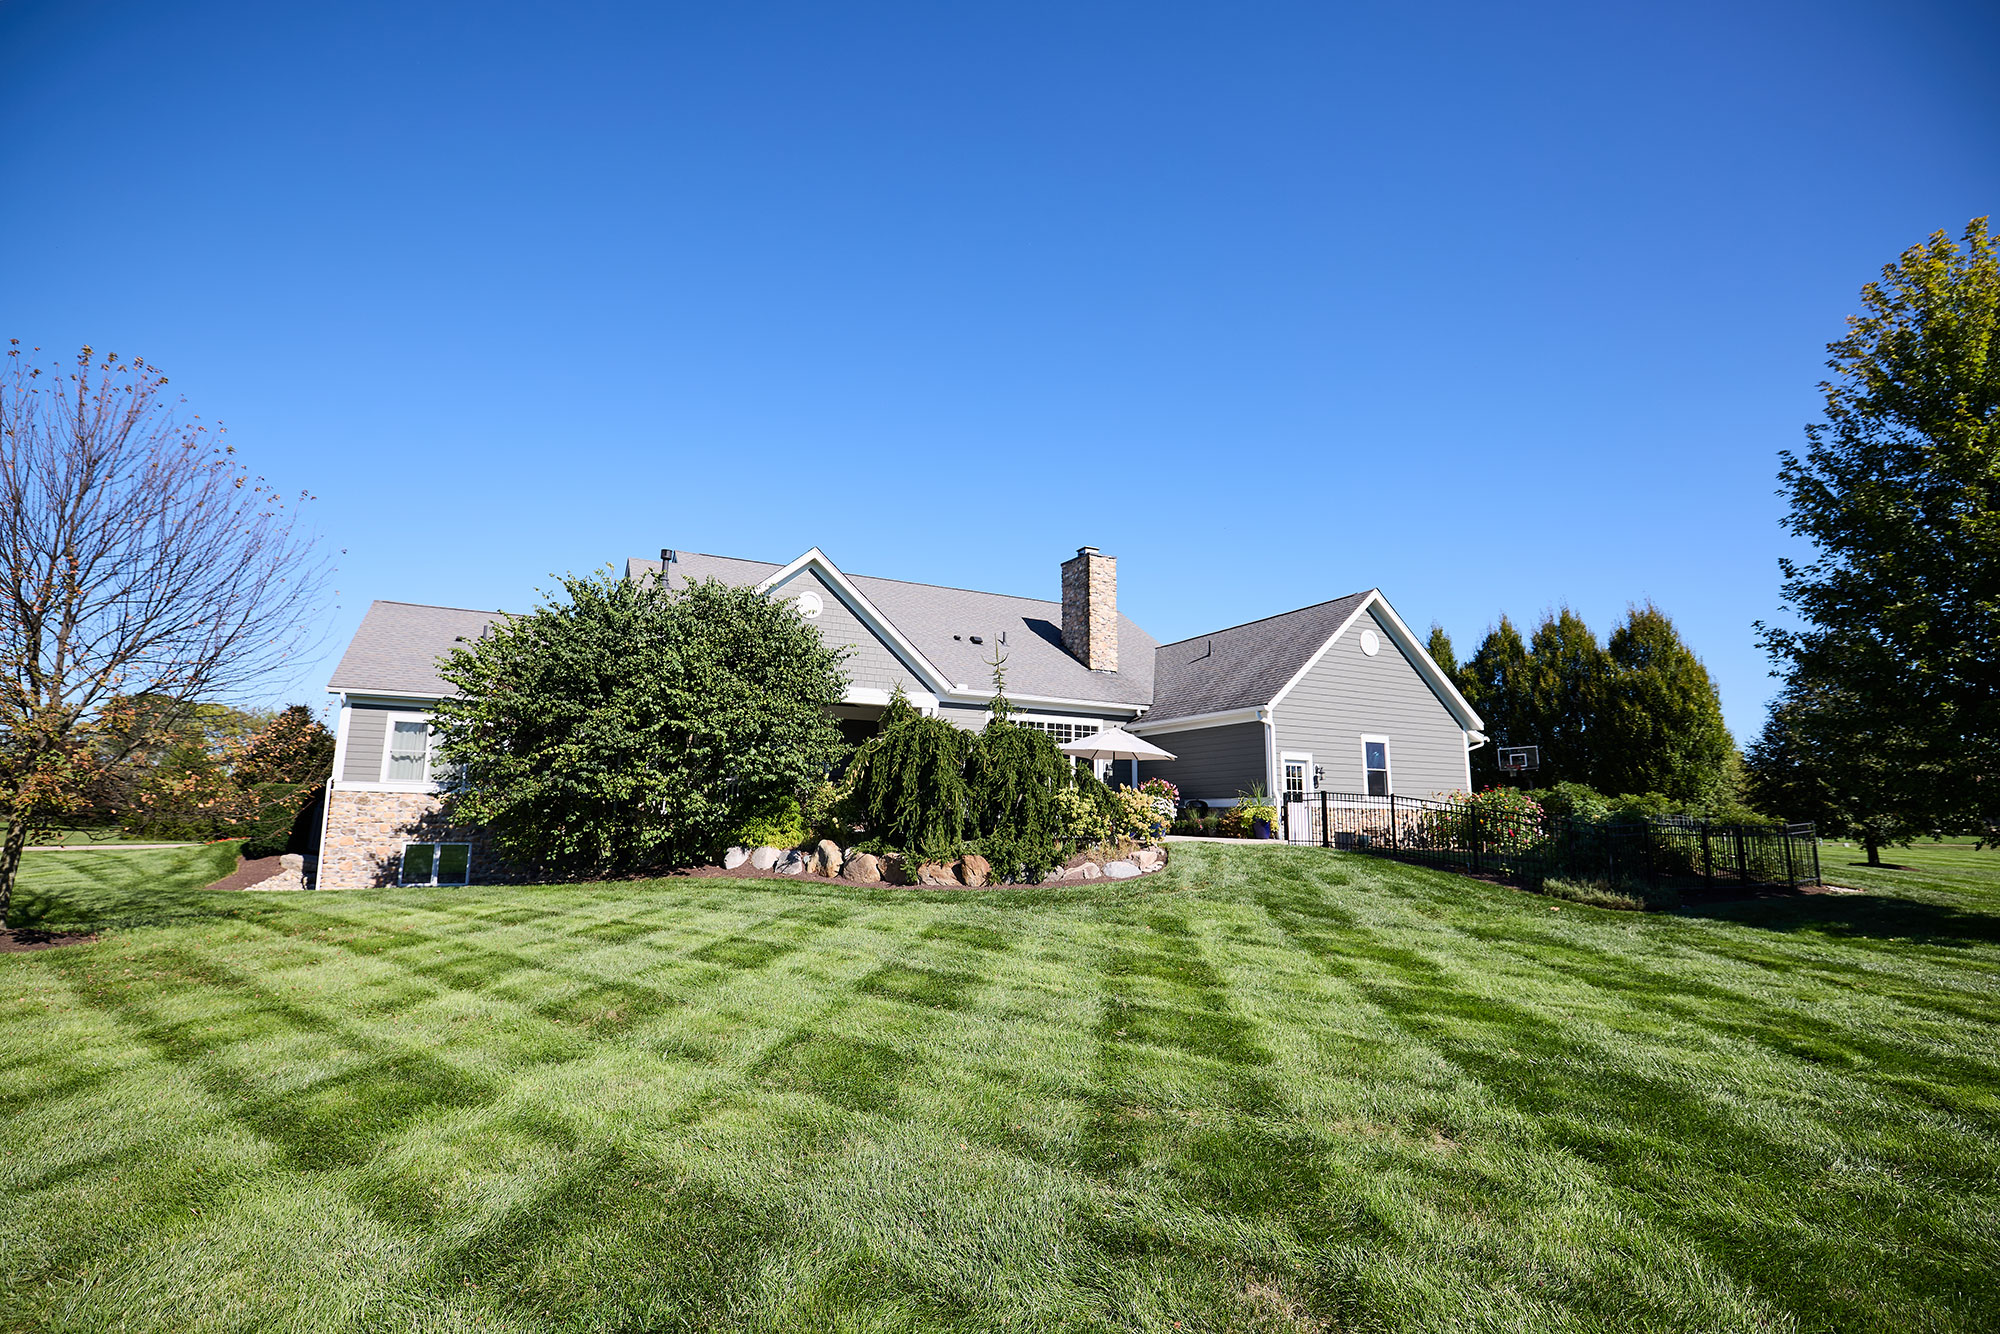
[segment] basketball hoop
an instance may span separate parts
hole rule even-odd
[[[1503,747],[1497,749],[1497,761],[1499,769],[1506,774],[1523,774],[1539,770],[1539,748],[1535,746]]]

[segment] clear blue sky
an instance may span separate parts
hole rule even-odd
[[[318,703],[329,667],[371,597],[517,609],[549,575],[677,547],[781,561],[816,543],[850,571],[1054,598],[1059,560],[1087,542],[1119,556],[1124,610],[1165,640],[1379,585],[1418,629],[1441,620],[1466,655],[1502,610],[1523,621],[1566,601],[1603,633],[1635,598],[1658,600],[1717,675],[1739,741],[1755,733],[1772,686],[1751,625],[1777,608],[1775,457],[1815,414],[1823,353],[1864,282],[1907,245],[2000,206],[2000,19],[1991,5],[1889,4],[642,6],[148,4],[0,0],[0,336],[148,356],[275,481],[318,494],[311,512],[340,565],[326,651],[278,692]]]

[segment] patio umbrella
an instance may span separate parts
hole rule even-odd
[[[1125,759],[1133,761],[1132,782],[1137,783],[1136,765],[1139,760],[1170,761],[1177,757],[1155,745],[1120,728],[1114,728],[1079,738],[1058,748],[1064,754],[1093,761]]]
[[[1173,761],[1174,755],[1147,741],[1120,728],[1113,728],[1079,738],[1059,747],[1063,754],[1092,760],[1109,759],[1127,759],[1157,761]]]

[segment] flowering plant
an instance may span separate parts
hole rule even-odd
[[[1171,821],[1171,814],[1162,815],[1157,804],[1158,798],[1139,789],[1124,788],[1115,793],[1117,809],[1117,834],[1143,842],[1155,842],[1166,830]]]
[[[1139,785],[1138,791],[1149,798],[1160,823],[1162,831],[1173,822],[1179,811],[1180,800],[1177,787],[1168,780],[1154,777]]]

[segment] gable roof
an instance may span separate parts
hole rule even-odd
[[[1371,590],[1158,647],[1155,655],[1154,702],[1140,726],[1168,720],[1268,706],[1372,595]]]
[[[505,613],[374,600],[329,680],[329,690],[385,693],[438,698],[452,694],[454,689],[437,674],[437,661],[460,642],[477,640],[493,622],[505,618]]]
[[[1144,707],[1153,697],[1156,641],[1127,617],[1119,615],[1119,672],[1092,672],[1061,646],[1061,603],[869,576],[840,574],[946,681],[945,689],[984,698],[990,691],[993,650],[1003,648],[1008,695],[1019,700],[1059,700]],[[692,552],[677,552],[673,567],[674,587],[711,577],[732,585],[761,584],[790,567]],[[627,561],[627,578],[657,577],[662,562],[635,558]],[[985,643],[973,645],[970,636],[979,635]]]

